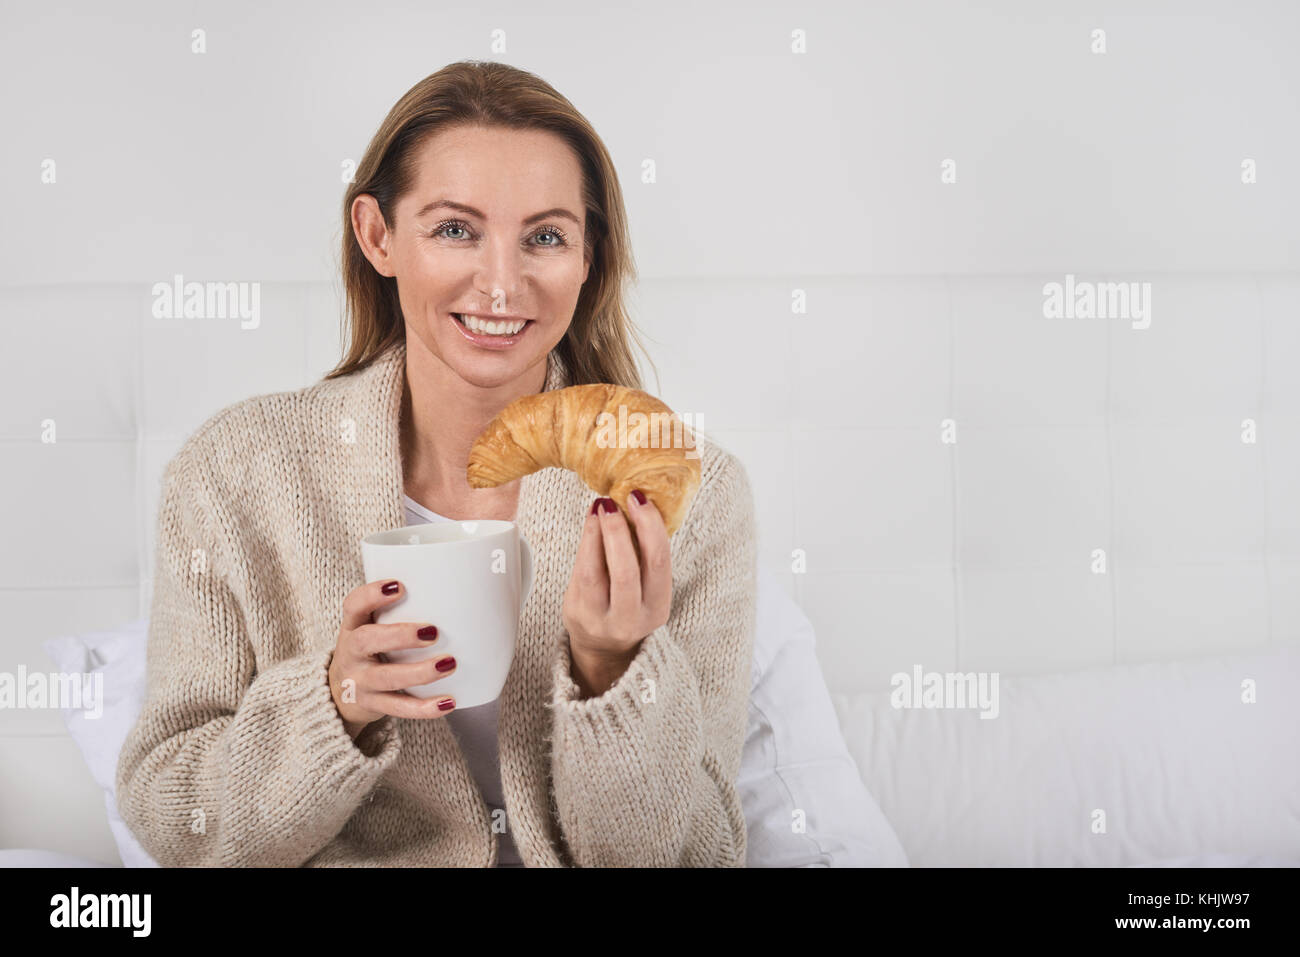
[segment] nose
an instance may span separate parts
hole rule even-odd
[[[481,248],[475,279],[477,289],[489,298],[489,308],[506,313],[514,312],[516,295],[521,292],[524,268],[523,252],[514,240],[497,235],[489,235]]]

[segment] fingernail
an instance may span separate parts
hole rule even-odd
[[[421,639],[426,640],[434,640],[437,636],[437,630],[436,626],[429,625],[419,629],[417,632],[417,636]]]
[[[611,514],[617,511],[617,506],[612,498],[602,498],[603,508],[607,514]]]
[[[449,698],[445,698],[438,702],[438,706],[439,710],[444,712],[449,711],[455,707],[455,703],[453,699]]]
[[[592,504],[589,515],[593,515],[597,514],[598,509],[602,500],[599,496]]]
[[[390,581],[382,586],[381,590],[383,594],[395,594],[399,589],[399,583],[396,581]]]
[[[456,664],[454,657],[448,657],[439,661],[436,666],[436,670],[440,672],[447,672],[455,668]]]
[[[639,505],[645,505],[647,500],[645,495],[638,489],[634,489],[631,494]]]

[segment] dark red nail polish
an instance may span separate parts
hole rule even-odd
[[[390,581],[382,586],[381,590],[383,594],[389,594],[387,595],[395,594],[399,589],[399,583],[396,581]]]
[[[646,496],[638,489],[633,489],[632,494],[638,504],[643,505],[647,502]]]
[[[429,625],[419,629],[417,632],[417,636],[421,639],[426,640],[434,640],[437,636],[437,630],[436,626]]]
[[[450,710],[455,707],[454,700],[449,698],[439,701],[438,706],[439,710],[445,712]]]
[[[456,664],[454,657],[449,657],[439,661],[436,666],[436,670],[440,672],[447,672],[455,668]]]
[[[617,511],[617,506],[612,498],[604,498],[600,500],[603,504],[603,508],[605,512],[611,514]]]
[[[599,496],[592,504],[589,515],[593,515],[597,514],[598,509],[602,500]]]

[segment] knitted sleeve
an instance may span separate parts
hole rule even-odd
[[[159,513],[157,555],[147,657],[147,693],[143,712],[124,743],[117,770],[117,800],[122,817],[143,846],[162,866],[299,866],[332,841],[396,756],[401,743],[389,716],[367,728],[356,744],[345,730],[327,682],[333,647],[271,662],[258,661],[248,638],[246,620],[259,618],[258,610],[241,607],[231,586],[230,567],[249,567],[250,557],[236,541],[231,520],[197,463],[181,460],[185,450],[167,468]]]
[[[579,866],[745,866],[746,828],[736,783],[745,735],[752,665],[756,594],[754,506],[746,473],[738,461],[725,452],[711,480],[705,479],[680,534],[683,546],[673,557],[674,591],[669,621],[646,638],[624,675],[605,694],[584,700],[571,675],[567,634],[560,640],[553,668],[552,782],[556,811],[570,858]]]

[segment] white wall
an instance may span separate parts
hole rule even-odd
[[[456,58],[498,59],[538,72],[586,112],[619,163],[643,276],[735,277],[1122,271],[1292,270],[1300,257],[1297,114],[1300,84],[1294,53],[1300,9],[1290,2],[1090,2],[656,3],[650,6],[494,4],[488,8],[430,3],[205,4],[161,1],[106,5],[82,1],[55,6],[6,4],[0,40],[0,79],[9,148],[0,153],[9,228],[0,233],[0,280],[7,282],[153,281],[176,271],[235,280],[330,279],[340,223],[341,162],[357,157],[395,99],[418,80]],[[38,166],[45,157],[58,161],[59,185],[43,189]],[[1247,156],[1258,161],[1259,183],[1243,188],[1238,165]],[[190,30],[207,30],[207,54],[190,54]],[[941,187],[938,166],[956,159],[958,183]],[[1107,53],[1090,53],[1091,30],[1106,30]],[[794,29],[807,31],[807,54],[789,52]],[[657,162],[658,182],[639,182],[645,158]],[[505,32],[506,52],[495,56],[488,45],[496,28]]]

